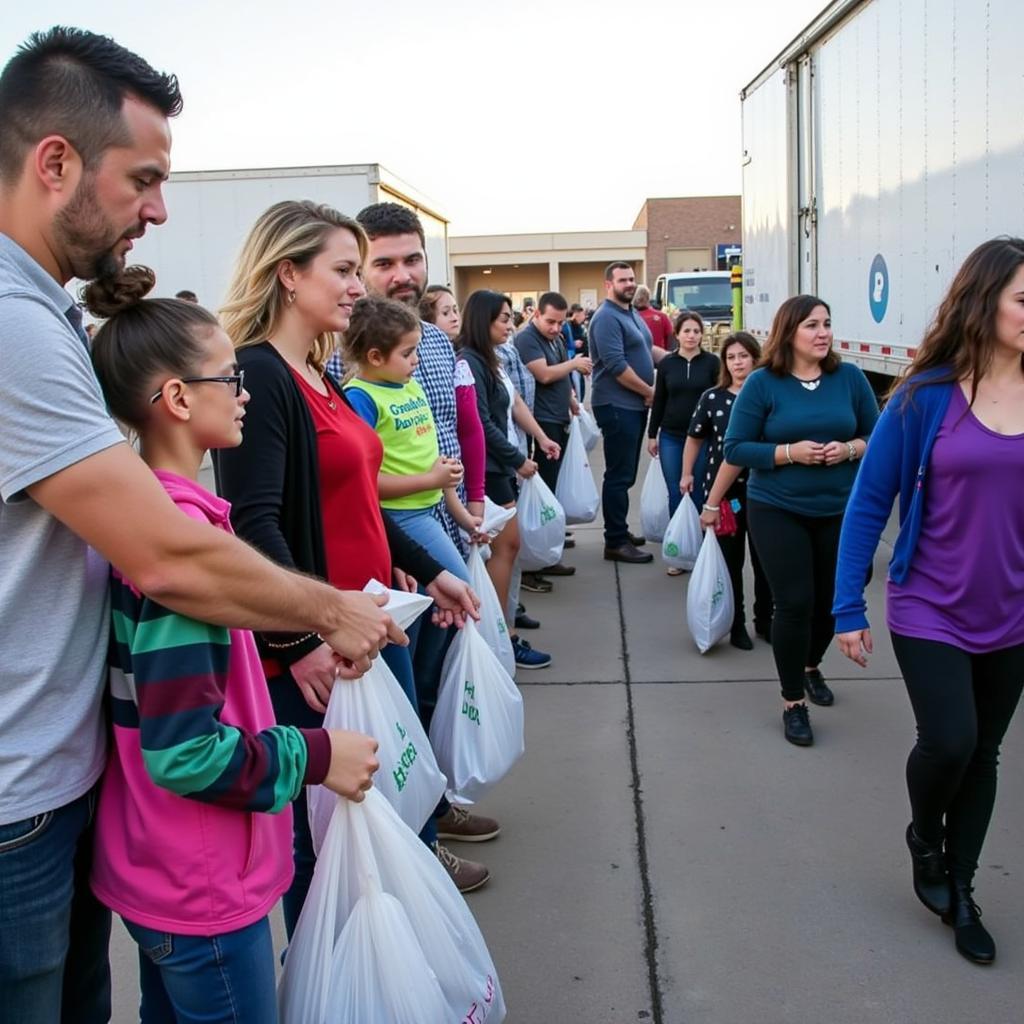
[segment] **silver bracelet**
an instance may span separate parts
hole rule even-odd
[[[785,443],[785,456],[788,464],[791,465],[795,463],[791,455],[791,447],[790,443]]]
[[[717,513],[720,511],[720,506],[713,506],[706,504],[703,505],[703,510],[706,511]]]
[[[848,441],[847,445],[849,453],[849,461],[855,461],[858,457],[856,449],[852,441]]]

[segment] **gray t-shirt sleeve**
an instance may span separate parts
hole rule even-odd
[[[539,341],[532,335],[524,332],[515,337],[514,343],[523,364],[527,364],[538,359],[546,361],[546,355]]]
[[[70,326],[42,300],[28,293],[5,296],[0,304],[0,497],[6,502],[22,499],[25,488],[125,439],[108,412],[85,345]]]

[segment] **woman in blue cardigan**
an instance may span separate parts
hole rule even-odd
[[[834,608],[840,650],[862,667],[873,646],[862,594],[867,572],[897,493],[900,527],[888,573],[887,616],[893,646],[916,717],[918,737],[906,767],[912,818],[905,837],[912,856],[914,889],[922,903],[953,927],[957,951],[970,960],[986,965],[995,959],[995,945],[972,897],[972,882],[994,805],[999,747],[1024,687],[1024,394],[1024,240],[1004,238],[986,242],[970,254],[956,276],[910,368],[879,420],[850,499],[841,535]]]

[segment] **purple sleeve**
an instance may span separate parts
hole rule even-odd
[[[475,388],[472,384],[455,387],[458,438],[465,474],[465,485],[468,501],[483,502],[485,489],[485,463],[486,453],[484,432],[478,409]]]

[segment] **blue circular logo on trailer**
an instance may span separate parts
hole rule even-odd
[[[869,275],[869,303],[873,319],[877,323],[881,323],[885,316],[889,298],[889,274],[885,258],[880,254],[876,254],[872,262]]]

